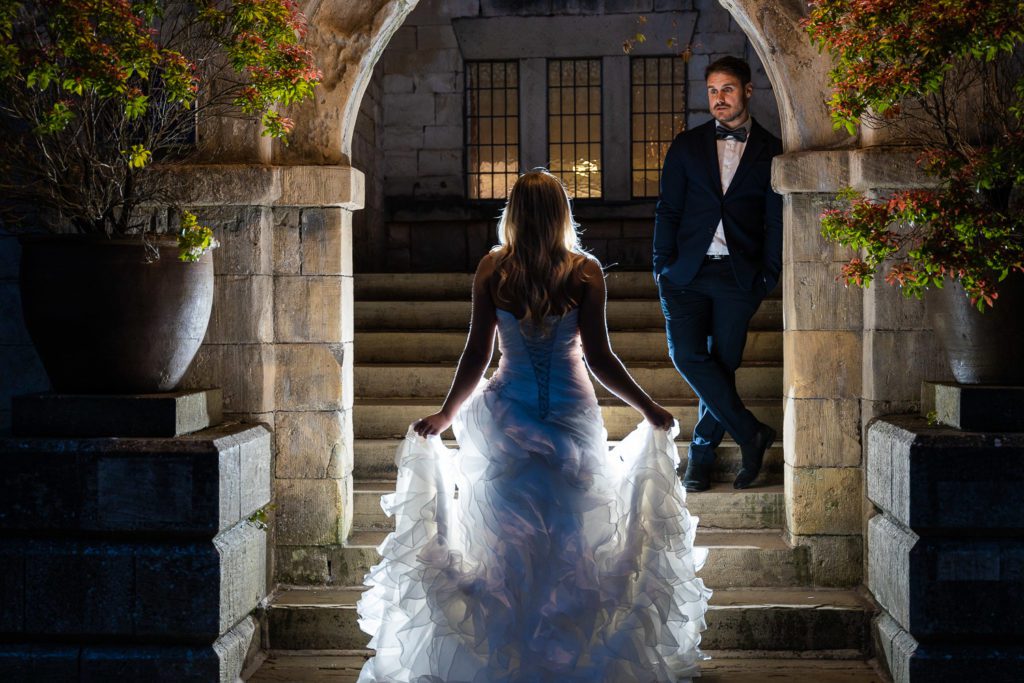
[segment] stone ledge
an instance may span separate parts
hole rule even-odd
[[[1007,503],[1017,499],[1024,484],[1024,434],[1005,434],[965,433],[943,426],[930,426],[924,418],[911,415],[898,415],[877,419],[869,425],[867,435],[867,494],[869,499],[900,523],[915,530],[944,529],[984,529],[1003,532],[1024,530],[1024,507]]]
[[[211,538],[270,501],[271,434],[262,426],[227,424],[173,439],[68,438],[0,438],[0,464],[4,465],[7,493],[0,515],[0,530],[62,532],[170,534]]]
[[[953,382],[923,382],[922,387],[922,412],[935,410],[938,423],[958,430],[976,432],[997,432],[1001,431],[1024,432],[1024,387],[979,385],[966,385]]]
[[[167,176],[167,186],[181,189],[171,198],[185,205],[196,206],[252,205],[257,206],[340,207],[353,211],[363,208],[365,195],[365,178],[362,172],[352,167],[339,165],[299,166],[226,165],[185,165],[156,168],[153,172]]]
[[[780,155],[774,159],[772,179],[774,189],[781,193],[835,193],[847,187],[864,192],[879,189],[887,190],[921,188],[934,186],[935,180],[924,173],[917,164],[919,149],[907,147],[873,147],[857,149],[813,150],[796,152]]]
[[[175,437],[199,431],[220,423],[222,415],[222,394],[220,389],[200,389],[151,394],[121,395],[81,395],[46,393],[17,396],[12,399],[12,434],[22,437]]]

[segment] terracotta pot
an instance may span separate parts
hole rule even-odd
[[[950,368],[957,382],[966,384],[1024,385],[1024,274],[1013,273],[997,287],[999,294],[994,306],[981,314],[971,303],[969,298],[959,283],[947,281],[943,288],[929,292],[926,304],[931,324],[946,352]]]
[[[112,240],[73,236],[23,236],[20,278],[23,312],[27,328],[55,391],[66,393],[147,393],[169,391],[177,387],[203,340],[211,313],[214,277],[211,252],[207,252],[197,263],[179,262],[174,239],[152,241],[161,258],[147,263],[147,249],[139,240]]]

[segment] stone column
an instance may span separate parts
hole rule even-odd
[[[352,362],[353,338],[351,212],[363,206],[363,174],[347,166],[192,166],[167,172],[182,174],[183,204],[193,207],[202,222],[210,223],[222,245],[215,253],[216,293],[211,329],[185,380],[185,386],[223,385],[226,416],[264,422],[274,428],[275,462],[271,545],[276,549],[273,580],[286,583],[327,583],[331,572],[330,553],[345,541],[351,521]]]

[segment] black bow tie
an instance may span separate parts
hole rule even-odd
[[[720,140],[723,139],[733,138],[740,142],[746,142],[748,132],[746,128],[742,127],[735,129],[729,129],[720,125],[716,125],[716,139]]]

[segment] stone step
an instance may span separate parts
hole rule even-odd
[[[369,273],[356,275],[354,279],[354,296],[356,300],[469,300],[473,277],[470,273]],[[651,273],[646,271],[613,271],[606,274],[606,282],[609,298],[658,298],[658,290]],[[781,298],[781,286],[772,292],[771,298]]]
[[[355,334],[355,366],[367,363],[450,363],[453,368],[464,348],[467,334],[465,330],[449,331],[424,330],[410,331],[360,331]],[[669,362],[664,326],[655,330],[612,330],[610,334],[613,350],[627,365],[637,362]],[[783,333],[779,330],[753,330],[749,332],[743,356],[744,362],[781,362],[783,357]]]
[[[357,439],[354,443],[354,477],[363,480],[393,480],[397,473],[395,461],[396,451],[401,441],[398,437],[386,439]],[[716,457],[712,474],[712,482],[733,482],[741,466],[741,455],[738,445],[730,441],[725,441],[716,450]],[[783,452],[781,438],[777,438],[775,445],[767,452],[758,482],[765,484],[777,484],[783,482]],[[677,446],[680,457],[680,470],[685,469],[689,445],[688,434],[681,434]],[[456,449],[457,445],[453,439],[445,440],[445,446]],[[610,440],[609,445],[613,447],[619,442]]]
[[[419,301],[415,300],[393,301],[361,300],[356,298],[354,311],[355,329],[359,331],[370,330],[467,330],[470,319],[470,302],[450,300],[442,301]],[[608,326],[612,330],[664,329],[665,322],[659,302],[656,297],[648,299],[610,299],[607,306]],[[752,330],[782,330],[782,303],[780,299],[765,299],[749,324]]]
[[[835,659],[802,659],[795,657],[744,656],[745,652],[704,650],[712,659],[701,663],[701,683],[763,683],[767,681],[796,681],[812,683],[882,683],[887,680],[878,674],[871,661],[865,661],[859,652],[849,652],[850,659],[839,658],[846,652],[815,652]],[[369,653],[345,651],[332,652],[271,650],[263,664],[246,680],[251,683],[356,683],[361,668]]]
[[[719,483],[706,492],[687,494],[688,512],[699,517],[699,528],[731,529],[781,529],[784,515],[784,497],[782,485],[763,486],[737,491],[729,483]],[[354,481],[352,531],[394,530],[394,520],[385,514],[380,504],[380,496],[394,492],[394,481]]]
[[[753,651],[866,651],[872,606],[859,592],[844,590],[784,589],[761,589],[739,588],[731,590],[717,590],[711,599],[706,619],[708,627],[702,638],[701,647],[708,650]],[[362,592],[361,588],[318,588],[286,589],[275,595],[268,608],[268,649],[276,651],[291,650],[363,650],[370,639],[357,626],[355,605]]]
[[[419,418],[437,411],[441,403],[440,399],[379,399],[356,399],[354,407],[354,429],[356,438],[367,438],[404,437],[409,425]],[[603,419],[610,439],[621,439],[631,432],[643,418],[638,412],[616,399],[601,399]],[[745,402],[748,409],[761,421],[774,427],[778,435],[777,444],[781,445],[782,423],[782,401],[778,399],[752,399]],[[693,399],[672,399],[660,402],[679,420],[682,434],[690,434],[697,419],[697,401]],[[452,433],[449,428],[443,435],[450,437]]]
[[[700,574],[712,589],[742,586],[772,587],[810,586],[809,550],[805,547],[794,548],[787,544],[778,530],[718,530],[706,528],[702,523],[698,530],[696,545],[708,548],[708,559]],[[381,560],[377,549],[389,532],[379,531],[353,531],[339,556],[347,569],[347,575],[338,578],[342,584],[359,585],[367,571]],[[708,494],[702,493],[691,496],[703,496]]]
[[[388,364],[379,363],[357,365],[354,369],[354,392],[361,398],[437,398],[439,403],[447,394],[455,373],[454,364]],[[630,374],[645,391],[661,400],[673,398],[695,398],[695,392],[670,363],[656,363],[634,363],[629,368]],[[781,396],[783,389],[783,369],[780,363],[747,363],[740,367],[736,375],[737,390],[743,398],[771,398]],[[592,379],[598,397],[612,397],[611,393],[599,381]]]

